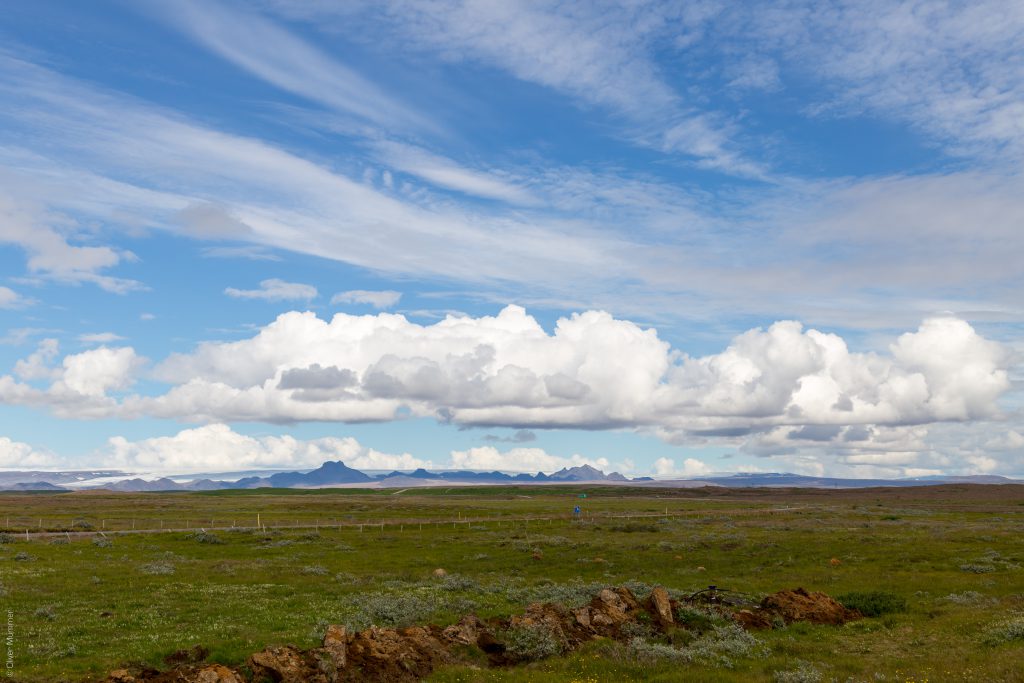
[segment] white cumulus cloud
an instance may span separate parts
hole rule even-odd
[[[658,478],[684,478],[708,475],[711,473],[711,469],[707,464],[700,460],[693,458],[687,458],[682,462],[682,466],[677,465],[676,460],[665,457],[662,457],[655,460],[653,469]]]
[[[105,466],[133,470],[174,473],[186,473],[256,469],[314,468],[329,460],[343,460],[348,466],[360,469],[412,469],[432,466],[431,462],[418,459],[407,453],[389,454],[364,447],[352,437],[339,438],[331,437],[309,440],[300,440],[288,435],[254,437],[240,434],[223,424],[212,424],[192,429],[185,429],[174,435],[132,441],[120,436],[112,437],[99,455]]]
[[[66,356],[63,361],[63,372],[59,382],[71,390],[87,396],[103,396],[109,391],[127,388],[134,382],[134,375],[142,361],[130,347],[113,348],[101,347],[83,353]]]
[[[49,405],[58,415],[85,417],[157,417],[202,422],[390,421],[407,417],[429,417],[459,425],[541,428],[631,429],[655,433],[669,442],[699,444],[713,439],[736,446],[749,455],[778,457],[799,452],[827,453],[850,466],[894,464],[923,468],[933,449],[927,438],[932,425],[1001,420],[999,400],[1010,388],[1011,353],[955,317],[929,318],[916,330],[897,336],[884,352],[853,352],[841,337],[785,321],[743,333],[718,353],[691,357],[660,338],[657,331],[597,310],[561,318],[549,333],[521,307],[508,306],[495,316],[449,317],[430,325],[415,324],[399,314],[355,315],[339,313],[326,321],[309,312],[286,312],[247,340],[202,343],[190,353],[173,354],[156,365],[149,377],[169,385],[166,390],[147,394],[113,395],[130,387],[143,362],[130,347],[94,349],[57,360],[56,342],[47,342],[14,369],[22,381],[0,375],[0,400],[14,404]],[[505,461],[496,450],[475,450],[459,456],[467,462]],[[698,463],[660,465],[685,474],[701,473]],[[543,462],[543,452],[520,448],[517,459]],[[981,451],[957,451],[950,467]],[[46,390],[26,383],[32,379],[52,381]]]
[[[481,446],[462,451],[452,451],[450,465],[451,469],[490,470],[533,473],[540,472],[550,473],[564,468],[585,465],[590,465],[607,471],[610,465],[606,458],[591,459],[577,454],[567,458],[549,454],[542,448],[515,448],[505,451],[500,451],[492,446]]]
[[[59,353],[59,343],[57,339],[49,338],[40,341],[35,351],[27,357],[16,362],[14,369],[15,374],[23,380],[52,379],[59,377],[60,372],[57,368],[53,367],[53,363]]]
[[[49,452],[38,450],[25,443],[14,441],[7,437],[0,436],[0,467],[12,469],[25,469],[52,466],[56,461],[55,456]]]
[[[451,317],[430,326],[417,325],[398,315],[354,316],[338,313],[328,322],[308,313],[284,313],[254,337],[236,342],[202,344],[191,354],[173,355],[157,367],[157,376],[175,385],[165,396],[138,399],[133,407],[143,413],[190,419],[332,420],[391,419],[400,408],[462,424],[528,427],[653,427],[670,437],[761,431],[778,426],[900,425],[995,416],[999,396],[1008,389],[1007,355],[999,344],[983,338],[966,321],[937,317],[895,340],[887,353],[852,353],[842,338],[786,321],[739,335],[721,352],[695,358],[672,349],[654,330],[592,310],[559,320],[550,335],[522,308],[510,306],[494,317]],[[315,394],[284,379],[299,370],[319,373]]]

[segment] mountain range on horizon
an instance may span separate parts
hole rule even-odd
[[[943,475],[898,479],[861,479],[808,476],[790,473],[742,473],[679,479],[629,478],[617,472],[607,474],[587,464],[564,469],[550,474],[509,473],[498,471],[444,470],[432,472],[422,468],[405,472],[396,470],[386,473],[372,475],[350,467],[340,460],[326,462],[311,471],[276,472],[267,476],[245,476],[236,480],[203,478],[181,481],[181,476],[146,479],[116,470],[51,472],[33,471],[0,471],[0,490],[60,492],[87,489],[103,489],[122,492],[191,491],[267,488],[328,488],[333,486],[379,488],[408,488],[451,485],[591,484],[689,488],[702,486],[852,488],[887,486],[920,486],[956,483],[992,484],[1024,483],[1019,480],[993,475]],[[101,479],[101,483],[89,485],[88,481]]]

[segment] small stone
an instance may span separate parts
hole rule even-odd
[[[574,616],[577,623],[585,628],[591,628],[591,616],[590,609],[586,607],[582,607],[574,610],[573,611]]]
[[[464,615],[458,623],[447,627],[443,630],[442,635],[446,641],[470,645],[476,644],[482,631],[486,629],[485,625],[474,615]]]
[[[674,621],[670,599],[667,591],[662,585],[654,588],[649,598],[651,608],[654,613],[655,620],[663,629],[672,626]]]
[[[341,625],[329,625],[324,636],[322,644],[324,648],[330,656],[336,668],[340,670],[345,668],[346,662],[348,635],[345,626]]]
[[[250,656],[248,663],[253,672],[283,683],[299,683],[308,681],[307,670],[301,653],[295,647],[287,646],[285,647],[271,647]]]
[[[236,673],[224,666],[217,664],[204,667],[197,672],[194,678],[194,683],[244,683],[243,679]]]

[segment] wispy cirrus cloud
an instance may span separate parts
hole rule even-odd
[[[719,9],[711,3],[670,4],[666,3],[600,3],[572,4],[543,2],[525,4],[446,1],[406,1],[328,5],[278,0],[268,3],[283,15],[327,24],[357,41],[362,27],[371,26],[375,35],[389,35],[396,49],[422,49],[450,62],[471,62],[497,67],[520,79],[554,89],[586,107],[602,107],[625,124],[617,135],[640,145],[696,158],[702,165],[734,175],[762,177],[765,172],[761,164],[743,154],[731,138],[734,127],[728,115],[704,109],[680,94],[653,58],[654,44],[671,29],[679,33],[698,32]]]
[[[170,230],[179,229],[182,211],[205,202],[228,208],[233,219],[250,228],[243,238],[256,245],[314,254],[384,271],[477,282],[514,281],[539,286],[552,278],[561,280],[599,268],[606,272],[625,273],[622,254],[641,247],[626,239],[580,222],[558,217],[542,221],[503,212],[485,212],[426,197],[400,195],[355,180],[260,140],[233,135],[192,124],[175,115],[106,93],[18,60],[0,57],[0,76],[21,104],[10,112],[22,140],[49,136],[50,144],[61,147],[61,162],[27,154],[17,147],[0,150],[0,156],[26,191],[55,209],[106,218],[115,213],[137,213],[145,225]],[[108,247],[104,264],[117,262]],[[89,136],[71,133],[89,129]]]
[[[106,245],[74,244],[73,239],[88,240],[90,236],[69,216],[54,213],[39,205],[0,191],[0,243],[14,244],[27,254],[26,264],[29,272],[35,277],[73,284],[92,283],[113,293],[124,293],[143,288],[142,284],[133,280],[111,276],[103,272],[135,257],[131,252]],[[0,307],[25,306],[30,300],[5,287],[0,292]]]
[[[535,163],[507,168],[499,177],[540,202],[534,205],[466,203],[419,188],[394,188],[350,176],[267,142],[201,126],[175,113],[107,92],[8,56],[0,57],[0,88],[14,104],[3,112],[6,135],[0,156],[19,202],[36,207],[18,240],[49,232],[60,237],[69,221],[109,225],[107,236],[128,216],[131,225],[194,236],[195,228],[221,230],[221,218],[245,229],[230,233],[243,244],[215,247],[266,255],[268,248],[317,255],[385,273],[469,284],[484,298],[602,307],[634,315],[710,320],[723,314],[793,315],[817,324],[897,327],[944,310],[1018,321],[1024,314],[1012,293],[1024,277],[1012,264],[1024,250],[1024,237],[1013,229],[1024,210],[1024,187],[1018,177],[980,170],[790,183],[768,192],[752,189],[721,199],[715,194],[690,191],[647,173],[612,168]],[[129,256],[117,247],[89,245],[101,259],[84,268],[53,272],[69,281],[93,281],[116,292],[139,287],[141,283],[107,274]],[[53,159],[20,146],[45,139]]]
[[[203,257],[210,258],[239,259],[255,261],[278,261],[282,260],[281,256],[264,247],[253,245],[242,245],[238,246],[229,246],[207,247],[202,249],[200,253]]]
[[[424,180],[434,185],[472,196],[499,200],[512,204],[537,204],[537,199],[513,179],[505,175],[472,169],[441,156],[411,145],[390,141],[379,141],[373,145],[381,162],[393,168]]]
[[[308,284],[288,282],[277,278],[272,278],[261,281],[257,289],[241,289],[230,287],[225,289],[225,294],[233,298],[263,300],[268,301],[311,300],[319,296],[316,288]]]
[[[125,339],[124,337],[112,332],[102,332],[98,333],[88,333],[79,335],[77,338],[80,342],[88,344],[107,344]]]
[[[21,308],[29,304],[30,300],[17,292],[5,286],[0,286],[0,309],[12,309]]]
[[[342,303],[363,304],[372,306],[378,309],[387,309],[396,305],[400,300],[402,296],[400,292],[392,290],[350,290],[335,294],[331,299],[331,305]]]
[[[909,125],[952,154],[979,157],[1002,166],[1007,153],[1018,165],[1024,153],[1021,117],[1024,59],[1019,48],[1024,16],[1018,5],[998,0],[972,2],[799,1],[765,5],[709,2],[680,3],[652,0],[629,3],[565,3],[543,0],[526,5],[446,0],[400,0],[335,5],[278,0],[267,3],[284,17],[305,20],[356,41],[364,34],[391,36],[391,50],[419,50],[445,61],[483,64],[565,94],[582,105],[606,108],[633,125],[632,137],[641,144],[692,155],[714,168],[751,175],[764,175],[764,165],[752,162],[751,144],[762,145],[764,140],[747,135],[741,117],[709,105],[723,90],[776,89],[785,83],[811,83],[817,92],[802,112],[809,115],[872,116]],[[676,70],[665,69],[665,54]]]
[[[726,22],[723,30],[736,29],[757,51],[782,59],[789,70],[819,80],[833,97],[820,103],[824,111],[843,115],[869,113],[879,117],[908,123],[955,155],[979,156],[1001,166],[1009,154],[1015,165],[1024,160],[1024,98],[1024,55],[1019,46],[1024,27],[1024,11],[1017,3],[989,0],[968,3],[923,1],[896,3],[874,0],[866,2],[800,2],[762,13],[751,7],[737,25]]]
[[[218,2],[197,2],[193,0],[183,0],[162,6],[164,17],[205,47],[250,73],[284,90],[365,122],[388,129],[439,131],[437,124],[384,90],[380,86],[273,22],[257,14]]]

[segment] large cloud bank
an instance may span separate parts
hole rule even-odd
[[[579,455],[564,457],[550,454],[540,448],[514,448],[504,451],[488,446],[450,452],[447,462],[424,460],[407,453],[396,454],[383,452],[362,445],[352,437],[328,437],[304,440],[288,436],[250,436],[238,433],[225,424],[213,424],[180,431],[173,435],[132,441],[120,436],[109,439],[105,447],[92,457],[107,466],[132,471],[182,473],[255,470],[273,468],[314,468],[329,460],[343,460],[348,466],[363,470],[410,470],[418,468],[433,468],[510,471],[515,472],[553,472],[562,468],[586,464],[607,469],[612,465],[605,459],[590,460]],[[5,439],[0,438],[0,458],[4,457]],[[13,444],[17,448],[28,449],[26,444]]]
[[[364,447],[352,437],[328,437],[310,440],[300,440],[288,435],[255,437],[239,434],[223,423],[179,431],[176,435],[131,441],[119,436],[110,439],[100,457],[106,466],[134,470],[187,473],[192,472],[236,471],[271,468],[314,468],[329,460],[341,460],[358,469],[412,469],[431,466],[430,461],[420,460],[407,453],[390,454]]]
[[[34,448],[28,444],[12,440],[0,435],[0,468],[19,468],[48,467],[56,464],[56,459],[53,454]]]
[[[286,312],[249,339],[227,343],[204,343],[188,354],[173,355],[152,366],[147,376],[170,385],[164,393],[125,394],[145,362],[129,347],[102,347],[64,357],[59,366],[52,341],[16,366],[22,379],[0,376],[0,401],[44,405],[65,416],[151,416],[201,422],[387,421],[406,415],[431,416],[462,425],[495,425],[515,427],[640,428],[653,430],[670,440],[784,430],[795,437],[819,441],[841,437],[856,442],[885,427],[992,418],[998,414],[997,398],[1009,388],[1009,354],[1002,346],[979,335],[967,322],[949,317],[932,318],[894,340],[886,353],[853,353],[842,338],[784,321],[738,335],[721,353],[695,358],[672,348],[652,330],[596,310],[561,319],[549,334],[521,307],[509,306],[493,317],[451,317],[432,325],[420,325],[394,314],[355,316],[339,313],[327,322],[308,312]],[[38,385],[47,376],[49,387]]]

